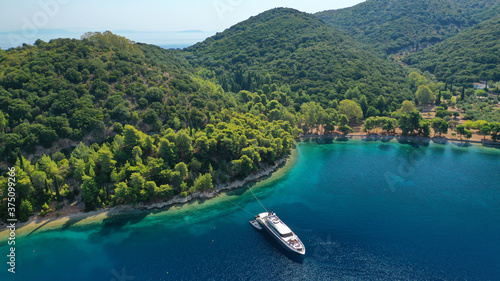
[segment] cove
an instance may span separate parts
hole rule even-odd
[[[462,147],[452,143],[446,144],[350,140],[346,141],[326,141],[322,140],[297,143],[295,164],[278,177],[273,177],[252,185],[252,189],[266,207],[276,212],[303,241],[307,250],[304,258],[299,260],[289,256],[267,234],[256,231],[248,222],[251,215],[233,205],[230,200],[254,214],[264,210],[246,188],[235,190],[217,198],[173,207],[163,211],[115,215],[90,224],[66,223],[55,229],[38,228],[16,238],[16,274],[7,273],[8,244],[0,240],[0,251],[4,264],[0,280],[317,280],[340,279],[369,280],[494,280],[500,275],[500,149],[475,146]]]

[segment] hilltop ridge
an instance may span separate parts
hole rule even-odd
[[[475,82],[482,80],[495,81],[500,81],[500,15],[493,19],[480,24],[421,52],[410,55],[403,60],[410,65],[435,74],[438,79],[464,84]]]
[[[500,11],[500,0],[367,0],[367,1],[346,9],[324,11],[315,14],[325,22],[344,31],[348,34],[374,47],[385,55],[395,54],[401,51],[417,51],[455,35],[459,32],[497,15],[494,11]]]
[[[236,25],[185,50],[189,61],[195,66],[201,66],[214,71],[219,82],[225,90],[235,92],[242,90],[257,91],[265,84],[278,82],[282,85],[287,83],[293,92],[302,91],[313,100],[326,104],[333,99],[342,97],[348,89],[357,87],[371,100],[382,95],[399,102],[411,95],[405,84],[405,72],[402,68],[378,57],[365,46],[349,37],[339,30],[331,27],[313,15],[286,8],[277,8],[258,15]],[[265,78],[269,73],[270,79]]]

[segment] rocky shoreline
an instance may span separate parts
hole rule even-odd
[[[287,158],[283,158],[276,161],[275,165],[271,165],[255,173],[251,174],[242,180],[236,181],[226,184],[215,186],[213,190],[202,192],[197,192],[189,195],[185,197],[178,195],[171,199],[165,202],[152,204],[139,204],[132,208],[138,210],[142,210],[161,209],[173,205],[178,204],[182,204],[187,203],[191,201],[201,199],[203,200],[212,198],[217,196],[219,192],[232,190],[240,188],[247,184],[258,180],[268,176],[278,169],[287,161]]]
[[[51,221],[55,221],[63,219],[82,218],[96,216],[102,214],[120,214],[130,212],[139,212],[148,210],[161,209],[174,205],[183,204],[196,200],[204,200],[216,197],[220,192],[234,190],[242,187],[249,183],[259,180],[270,175],[284,165],[284,164],[293,157],[287,156],[276,161],[275,165],[267,165],[262,169],[249,175],[244,179],[225,184],[222,184],[214,186],[213,190],[202,192],[197,192],[184,197],[178,195],[167,201],[158,203],[146,204],[141,203],[134,206],[132,205],[122,205],[109,208],[97,209],[99,210],[88,212],[80,212],[59,217],[42,217],[34,216],[24,223],[17,223],[16,227],[19,228],[31,224],[47,223]],[[6,230],[7,225],[0,225],[0,231]]]

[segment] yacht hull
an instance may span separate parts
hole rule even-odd
[[[280,233],[271,226],[270,227],[270,222],[267,221],[265,216],[263,217],[261,213],[260,215],[256,217],[256,221],[277,241],[278,241],[280,245],[290,252],[300,255],[305,255],[305,248],[303,244],[297,236],[292,232],[291,232],[293,236],[292,235],[291,239],[297,242],[294,242],[301,246],[300,248],[295,248],[291,246],[289,242],[282,237],[281,237]],[[285,224],[281,222],[280,220],[280,223]]]

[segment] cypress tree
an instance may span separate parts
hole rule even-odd
[[[54,175],[53,179],[55,184],[54,183],[55,188],[56,196],[58,202],[61,202],[62,201],[60,195],[59,189],[59,185],[56,177]]]
[[[19,149],[18,153],[18,157],[20,162],[20,168],[23,169],[24,169],[24,160],[22,154],[22,153]]]
[[[45,190],[46,192],[50,192],[50,187],[48,183],[47,179],[45,179]]]
[[[436,99],[435,104],[439,106],[441,103],[441,99],[442,95],[441,90],[440,90]]]

